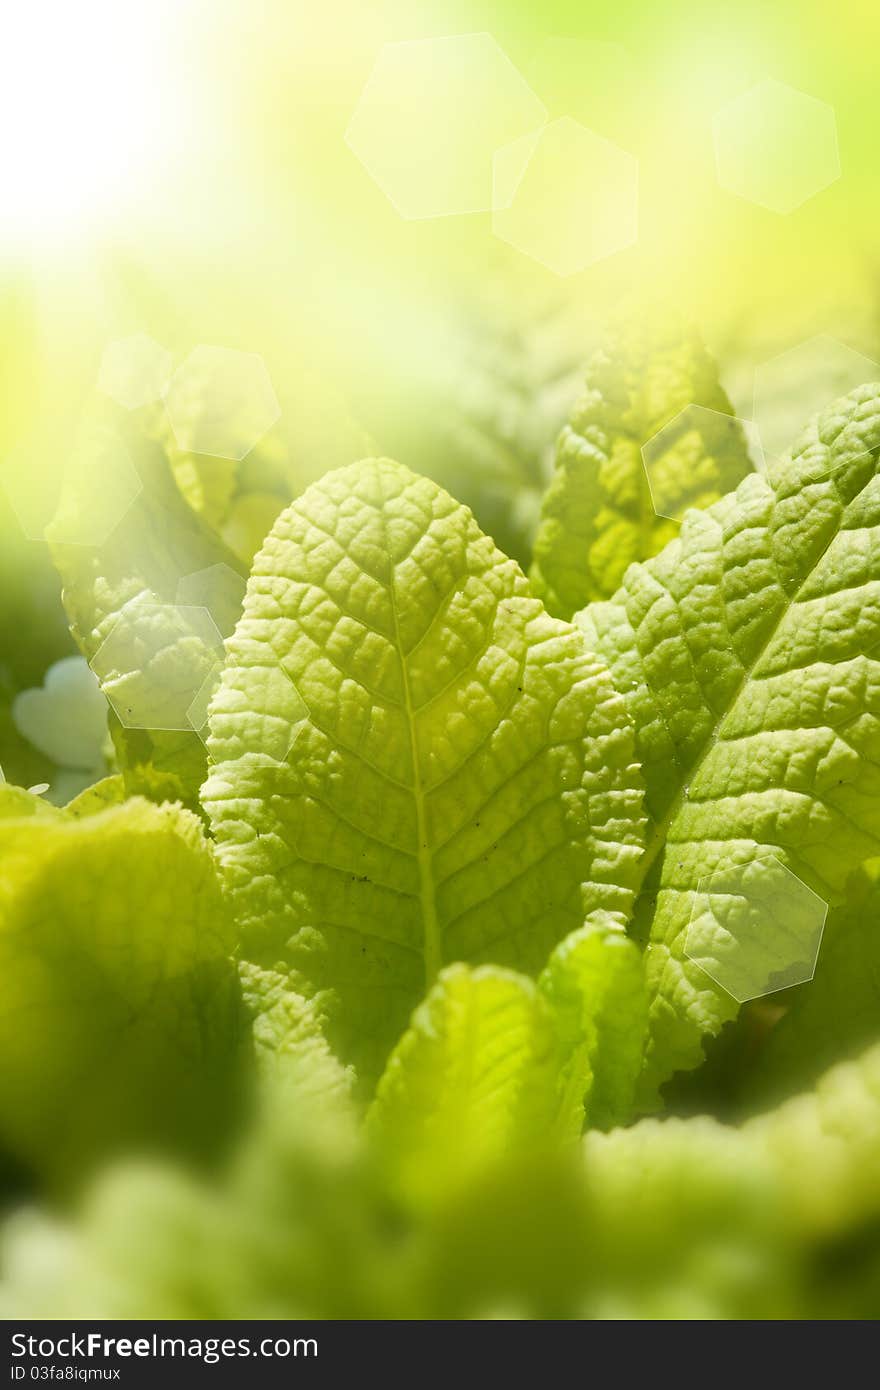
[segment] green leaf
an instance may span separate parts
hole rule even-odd
[[[347,403],[335,384],[314,371],[314,367],[304,359],[288,366],[296,376],[295,406],[239,460],[188,452],[179,446],[164,406],[150,413],[146,426],[151,436],[161,444],[180,492],[196,514],[203,518],[248,568],[282,508],[325,470],[354,460],[373,450],[372,441],[350,413]],[[200,415],[207,413],[210,427],[211,398],[218,384],[190,382],[187,405],[191,426],[196,427]],[[180,380],[175,383],[179,398]]]
[[[590,1123],[607,1128],[630,1117],[636,1080],[640,1071],[647,1015],[640,951],[610,914],[600,911],[556,948],[538,981],[491,966],[448,966],[413,1016],[410,1027],[392,1053],[379,1084],[369,1118],[371,1132],[408,1198],[432,1203],[505,1155],[528,1152],[582,1132],[586,1113]]]
[[[119,620],[126,604],[175,605],[179,581],[189,575],[221,563],[244,576],[244,566],[183,500],[159,446],[139,434],[136,422],[127,423],[108,406],[105,414],[98,415],[92,428],[111,436],[115,450],[128,450],[134,457],[143,489],[100,545],[62,544],[52,525],[46,530],[63,584],[63,599],[74,637],[90,665]],[[157,799],[194,801],[207,764],[204,746],[193,728],[157,729],[124,726],[115,711],[110,713],[110,728],[127,791]],[[116,669],[101,682],[106,694],[125,687],[126,681],[146,678],[137,663],[137,644],[131,643],[127,652],[131,669]],[[177,648],[166,650],[158,679],[186,661],[186,644],[191,637],[184,625]],[[68,480],[80,508],[88,506],[88,478]]]
[[[568,1106],[572,1108],[571,1127],[580,1128],[585,1118],[588,1126],[606,1130],[631,1118],[637,1080],[641,1070],[647,1027],[647,1002],[641,953],[619,924],[608,913],[596,912],[582,929],[571,934],[556,948],[539,980],[539,989],[549,1005],[560,1041]]]
[[[0,1142],[57,1182],[70,1183],[98,1157],[136,1143],[211,1150],[232,1106],[231,1072],[239,1042],[239,997],[234,967],[228,959],[233,937],[208,848],[195,817],[177,807],[158,808],[139,800],[81,819],[36,805],[33,814],[0,818],[0,852],[4,870],[0,886]]]
[[[790,460],[774,465],[767,478],[753,476],[707,512],[690,512],[677,539],[653,560],[632,567],[615,599],[586,608],[577,620],[591,647],[607,660],[636,725],[651,820],[635,922],[637,934],[646,942],[651,1028],[644,1096],[677,1069],[691,1068],[701,1060],[700,1039],[734,1015],[737,1004],[684,954],[687,931],[703,879],[721,871],[748,874],[764,860],[781,863],[823,900],[839,902],[852,869],[880,849],[880,685],[876,646],[880,639],[880,480],[876,477],[880,430],[876,387],[864,387],[838,403],[808,429]]]
[[[241,924],[243,956],[266,968],[288,972],[294,991],[321,1000],[332,1046],[366,1083],[377,1076],[413,1010],[444,964],[494,962],[537,974],[554,945],[597,907],[627,913],[641,844],[640,780],[632,761],[632,732],[604,666],[586,652],[575,629],[548,617],[519,570],[482,535],[470,513],[432,483],[391,462],[370,460],[329,474],[283,514],[254,564],[245,605],[211,714],[212,771],[203,791],[227,885]]]
[[[656,512],[641,450],[646,443],[691,404],[730,417],[734,412],[719,382],[715,366],[696,333],[667,316],[648,328],[627,323],[591,360],[583,392],[559,438],[554,476],[544,498],[531,575],[533,588],[551,612],[566,619],[588,602],[613,595],[630,563],[655,555],[677,532],[676,522]],[[703,413],[700,428],[685,430],[661,465],[666,471],[664,492],[674,495],[679,505],[708,505],[738,483],[751,466],[740,429],[710,427],[717,417]]]
[[[461,964],[444,969],[389,1059],[369,1115],[369,1129],[408,1199],[428,1203],[457,1187],[500,1156],[553,1139],[558,1130],[560,1089],[560,1050],[552,1019],[532,980],[488,965],[472,970]],[[583,1117],[582,1106],[574,1131],[579,1132]]]
[[[116,774],[104,778],[90,786],[68,803],[65,809],[68,814],[77,818],[89,816],[114,806],[121,805],[125,800],[124,778],[120,775]]]
[[[176,481],[182,494],[194,512],[203,517],[213,529],[219,530],[230,512],[234,499],[236,478],[239,466],[239,461],[187,453],[176,449],[169,457]]]
[[[23,819],[31,817],[50,820],[56,819],[62,814],[60,810],[40,796],[32,793],[26,789],[0,780],[0,821],[5,820]]]
[[[173,478],[190,509],[216,533],[221,533],[238,499],[244,465],[241,460],[189,452],[179,446],[164,407],[158,407],[147,416],[146,431],[162,447]],[[259,464],[279,486],[280,494],[273,497],[274,508],[269,519],[269,526],[283,505],[286,491],[280,477],[286,455],[277,436],[274,432],[254,445],[248,466],[251,471]],[[248,564],[253,556],[253,551],[239,555]],[[257,548],[266,532],[259,536]],[[197,407],[192,412],[195,424]]]

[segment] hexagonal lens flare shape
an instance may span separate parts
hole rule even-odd
[[[219,685],[222,674],[222,667],[218,665],[211,669],[187,709],[187,719],[190,726],[199,736],[207,744],[208,728],[208,716],[211,701]]]
[[[755,371],[754,415],[768,454],[781,458],[794,445],[811,417],[841,396],[864,383],[880,381],[880,364],[854,349],[826,334],[818,334],[760,364]]]
[[[57,511],[46,531],[46,537],[54,543],[99,547],[111,535],[142,490],[142,481],[125,445],[113,429],[106,425],[81,431],[66,464]]]
[[[812,980],[829,905],[779,860],[767,856],[705,876],[698,884],[685,944],[685,955],[739,1003]]]
[[[189,709],[210,675],[220,668],[224,654],[223,639],[207,608],[153,603],[137,600],[125,606],[108,636],[90,663],[110,703],[124,727],[157,730],[191,730]]]
[[[223,749],[231,727],[236,746],[256,758],[276,763],[285,763],[294,744],[308,726],[309,718],[308,709],[294,683],[281,666],[266,666],[261,668],[261,708],[253,710],[253,717],[243,735],[235,715],[240,710],[242,693],[235,679],[220,693],[212,720],[211,735],[216,742],[215,756],[219,762],[223,760]],[[206,743],[208,735],[207,722],[208,708],[218,689],[220,672],[214,680],[213,672],[197,693],[189,709],[189,721]],[[231,725],[226,715],[232,713]]]
[[[179,580],[175,597],[177,605],[201,607],[207,609],[224,638],[230,636],[240,616],[246,589],[245,579],[225,563],[219,563],[185,576]]]
[[[489,211],[493,205],[492,156],[497,149],[545,122],[548,112],[491,34],[476,33],[385,44],[380,52],[347,128],[346,142],[400,214],[408,220]]]
[[[684,408],[642,447],[642,459],[654,508],[658,515],[680,522],[689,508],[706,506],[733,489],[752,471],[763,471],[765,463],[760,438],[754,423],[707,407],[691,404]]]
[[[841,173],[834,109],[823,101],[774,80],[764,80],[727,103],[712,118],[717,174],[720,185],[738,196],[780,214],[790,214],[837,179]]]
[[[569,276],[635,243],[638,233],[638,162],[632,155],[566,116],[497,151],[494,162],[495,204],[492,227],[496,235],[560,276]]]
[[[142,481],[123,441],[112,427],[104,422],[87,421],[66,431],[53,422],[44,425],[15,448],[0,464],[0,480],[23,531],[30,539],[71,545],[100,546],[108,538],[142,490]]]
[[[264,360],[257,354],[208,345],[201,345],[192,350],[172,378],[165,396],[165,407],[178,446],[185,451],[235,460],[242,460],[280,418],[281,410]]]

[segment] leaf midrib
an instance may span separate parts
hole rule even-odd
[[[423,949],[426,988],[430,988],[442,968],[442,937],[437,913],[433,858],[428,841],[426,809],[426,794],[422,780],[415,720],[415,708],[411,690],[407,657],[401,639],[396,591],[396,573],[393,562],[390,568],[389,590],[394,632],[394,641],[399,657],[403,690],[403,708],[409,735],[413,782],[411,788],[415,807],[417,824],[417,862],[419,878],[419,895],[423,927]]]

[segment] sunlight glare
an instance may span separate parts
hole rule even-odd
[[[6,247],[67,243],[106,225],[130,201],[171,141],[172,112],[166,59],[173,48],[172,0],[151,0],[150,5],[119,0],[28,0],[28,4],[7,8],[0,35],[4,59],[0,98],[0,243]]]

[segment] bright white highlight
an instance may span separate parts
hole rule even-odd
[[[167,62],[175,50],[169,22],[174,11],[172,0],[31,0],[5,8],[0,34],[3,56],[3,78],[0,84],[0,247],[68,244],[96,225],[103,226],[142,189],[149,168],[170,144],[171,118]]]

